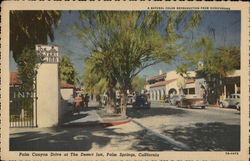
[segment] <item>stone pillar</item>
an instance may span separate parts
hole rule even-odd
[[[37,98],[38,96],[37,103],[37,123],[38,127],[48,127],[57,126],[59,122],[59,117],[60,109],[59,111],[60,99],[59,82],[58,61],[58,47],[45,45],[41,45],[37,46],[38,55],[39,54],[43,55],[44,59],[43,63],[39,65],[39,67],[37,71]],[[51,58],[57,57],[57,59],[53,59]]]
[[[227,97],[227,93],[226,86],[224,86],[224,93],[226,99]]]
[[[154,92],[150,91],[150,100],[153,100],[153,93]]]
[[[234,84],[235,94],[237,94],[238,88],[236,83]]]
[[[161,91],[157,90],[157,99],[155,100],[159,101],[160,96],[160,92]]]

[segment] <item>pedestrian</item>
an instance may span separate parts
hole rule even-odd
[[[99,104],[99,107],[103,107],[102,106],[101,98],[99,94],[96,95],[96,100]]]
[[[84,102],[87,109],[88,107],[89,98],[88,93],[86,93],[84,98]]]
[[[82,101],[81,102],[81,107],[83,111],[84,109],[84,95],[82,93],[80,96]]]
[[[82,98],[79,96],[77,96],[75,99],[75,110],[79,115],[80,113],[81,106]]]

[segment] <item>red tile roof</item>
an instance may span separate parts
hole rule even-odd
[[[155,83],[151,85],[150,84],[150,88],[155,87],[162,86],[170,83],[178,79],[171,79],[169,80]]]
[[[60,88],[76,88],[74,85],[61,82],[60,84]]]
[[[18,85],[22,84],[22,82],[19,78],[19,73],[17,72],[10,72],[10,83],[9,81],[10,85]],[[63,83],[61,81],[60,86],[62,88],[77,88],[75,86],[71,84]]]
[[[10,82],[9,80],[10,85],[18,85],[22,84],[22,82],[19,78],[19,73],[17,72],[10,72]]]
[[[147,79],[147,81],[153,80],[166,77],[167,75],[167,73],[163,73],[163,74],[155,76],[152,77]]]
[[[185,81],[188,85],[190,83],[194,83],[196,81],[193,79],[188,79]]]

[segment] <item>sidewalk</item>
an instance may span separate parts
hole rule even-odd
[[[60,126],[61,127],[105,127],[123,124],[131,121],[133,119],[126,117],[121,117],[120,115],[116,114],[107,114],[104,109],[100,109],[96,107],[93,106],[96,105],[92,103],[91,106],[93,107],[88,107],[85,111],[81,111],[78,115],[78,113],[71,114],[73,113],[68,113],[63,116],[63,120]]]

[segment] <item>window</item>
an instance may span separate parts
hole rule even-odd
[[[183,89],[183,93],[186,95],[193,94],[195,94],[195,88],[185,88],[187,89]]]
[[[189,94],[195,94],[195,88],[189,88]]]

